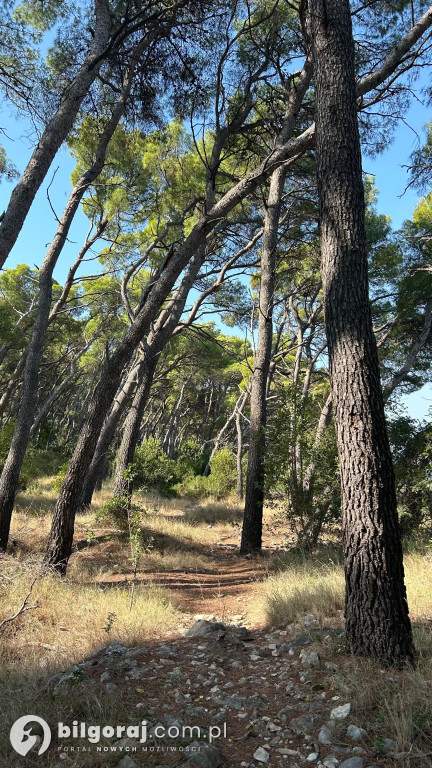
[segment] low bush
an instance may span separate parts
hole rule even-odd
[[[145,439],[135,453],[135,459],[132,466],[132,470],[134,478],[134,486],[143,490],[156,489],[161,495],[169,496],[174,494],[173,486],[177,481],[176,462],[169,459],[163,451],[161,443],[152,437]]]
[[[212,497],[218,499],[226,498],[234,489],[236,485],[236,460],[230,449],[224,448],[214,454],[210,462],[210,474],[205,477],[201,475],[195,476],[188,476],[175,486],[175,491],[181,496],[185,496],[194,499],[202,499]]]

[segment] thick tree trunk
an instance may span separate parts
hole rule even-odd
[[[250,437],[246,483],[244,515],[240,551],[244,554],[260,551],[262,542],[262,522],[264,498],[264,463],[266,416],[267,384],[269,375],[273,336],[273,309],[276,263],[276,252],[281,204],[286,172],[284,167],[280,167],[272,174],[265,218],[263,245],[261,260],[261,272],[258,314],[258,336],[251,387],[250,426]]]
[[[109,143],[124,111],[125,103],[131,88],[134,69],[137,60],[135,55],[128,71],[125,76],[122,91],[112,115],[105,128],[98,143],[93,164],[79,179],[71,193],[61,218],[54,238],[49,248],[39,271],[39,299],[36,317],[31,340],[27,352],[18,418],[10,448],[0,479],[0,549],[5,550],[8,542],[11,519],[19,477],[28,443],[37,403],[39,368],[43,352],[50,313],[52,296],[52,275],[67,238],[72,223],[84,194],[102,171]]]
[[[333,409],[337,435],[341,474],[346,590],[346,648],[348,653],[368,655],[390,665],[401,665],[414,659],[414,650],[405,589],[402,552],[397,513],[394,475],[386,426],[376,344],[373,332],[369,301],[360,141],[358,132],[353,38],[348,0],[310,0],[310,31],[313,49],[316,92],[317,170],[320,205],[323,287],[326,330],[328,339]]]
[[[58,150],[70,132],[83,100],[88,92],[98,73],[102,62],[102,55],[106,48],[110,37],[111,23],[109,4],[104,0],[95,0],[96,21],[93,42],[89,54],[63,95],[59,108],[45,129],[20,180],[12,192],[11,198],[0,225],[0,268],[4,265],[5,261],[16,241],[38,190],[42,183]]]

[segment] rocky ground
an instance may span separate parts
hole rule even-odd
[[[307,616],[297,633],[288,630],[267,632],[200,619],[182,636],[175,636],[137,648],[128,648],[120,643],[114,643],[95,652],[64,674],[51,679],[50,686],[54,695],[67,690],[69,685],[92,684],[102,688],[107,696],[121,694],[126,723],[147,721],[147,741],[141,744],[137,733],[126,731],[102,742],[119,768],[182,766],[186,768],[245,768],[280,767],[301,768],[308,765],[324,768],[368,768],[394,765],[398,747],[391,735],[376,748],[367,732],[358,727],[351,715],[351,702],[335,695],[331,676],[337,671],[334,663],[321,661],[320,650],[327,643],[343,642],[343,627],[335,624],[323,630],[314,616]],[[76,761],[70,750],[71,743],[90,748],[88,740],[76,738],[63,741],[65,751],[57,753],[55,768],[65,768]],[[201,731],[189,731],[195,725]]]

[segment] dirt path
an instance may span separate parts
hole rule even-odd
[[[146,572],[140,572],[137,576],[138,583],[152,583],[166,587],[173,592],[182,611],[195,617],[213,618],[217,620],[246,621],[246,610],[248,603],[257,596],[257,583],[263,580],[267,574],[268,568],[265,560],[250,559],[239,556],[237,547],[224,545],[214,551],[205,569],[197,568],[193,571],[189,569]],[[132,572],[98,577],[99,582],[116,584],[131,580],[133,576]]]

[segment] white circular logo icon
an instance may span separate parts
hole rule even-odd
[[[32,715],[27,715],[16,720],[11,729],[10,734],[10,739],[12,746],[16,752],[22,756],[26,756],[33,747],[40,742],[40,737],[31,733],[32,728],[27,726],[32,723],[37,723],[41,725],[43,729],[43,739],[37,754],[40,755],[46,751],[51,741],[51,731],[46,721],[38,716]]]

